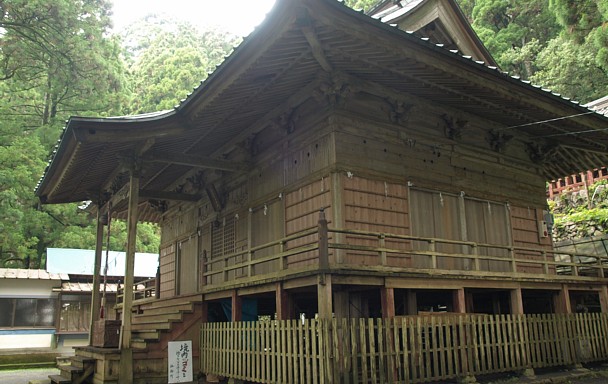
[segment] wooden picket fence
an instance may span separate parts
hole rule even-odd
[[[478,375],[556,366],[568,366],[587,362],[608,360],[608,314],[532,315],[465,315],[408,316],[391,319],[346,319],[269,321],[203,324],[201,335],[201,371],[226,377],[260,383],[417,383],[439,381]]]

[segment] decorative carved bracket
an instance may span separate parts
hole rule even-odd
[[[317,89],[313,93],[316,100],[321,104],[327,107],[343,107],[354,92],[352,86],[344,79],[341,76],[334,74],[329,79],[322,81]]]
[[[401,100],[393,99],[386,99],[386,102],[390,105],[389,116],[389,120],[393,123],[403,125],[407,123],[411,115],[412,110],[414,106],[413,104],[409,104]]]
[[[294,108],[281,114],[270,122],[270,128],[274,130],[284,136],[293,133],[296,129],[296,124],[300,117],[295,108]]]
[[[503,133],[505,132],[492,130],[489,131],[486,139],[490,146],[493,151],[501,153],[505,150],[508,143],[514,136]]]
[[[536,142],[528,142],[526,150],[530,158],[535,164],[542,165],[552,160],[556,155],[559,148],[557,144],[549,142],[544,142],[540,143]]]
[[[166,212],[168,208],[168,204],[167,201],[163,200],[149,200],[149,205],[155,210],[160,213],[162,213]]]
[[[186,179],[191,188],[192,192],[199,192],[203,190],[205,185],[204,175],[204,171],[199,171],[190,177]]]
[[[444,114],[442,117],[445,123],[444,131],[446,137],[452,140],[461,140],[463,130],[467,127],[469,121],[459,119],[455,117]]]

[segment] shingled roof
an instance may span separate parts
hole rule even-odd
[[[496,67],[407,32],[355,11],[334,0],[278,0],[265,21],[203,82],[173,110],[139,116],[108,118],[73,117],[68,121],[60,142],[36,190],[43,203],[60,203],[96,199],[95,193],[107,188],[120,173],[124,153],[153,153],[159,156],[176,155],[170,163],[149,163],[141,179],[141,198],[158,199],[151,191],[167,191],[192,168],[179,162],[179,156],[204,156],[217,166],[240,167],[223,161],[229,153],[250,137],[260,131],[285,108],[297,105],[305,100],[328,74],[339,74],[366,91],[373,92],[372,84],[423,99],[481,117],[500,125],[502,130],[516,133],[536,148],[536,161],[547,179],[608,164],[608,118],[558,94],[505,73]],[[154,209],[140,209],[142,220],[158,220]]]

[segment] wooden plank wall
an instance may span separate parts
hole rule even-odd
[[[180,210],[168,217],[164,218],[161,228],[160,263],[161,285],[160,292],[162,298],[175,296],[177,292],[179,276],[181,272],[178,269],[177,254],[176,250],[178,240],[182,239],[186,239],[197,235],[198,210],[191,204],[188,209]],[[195,277],[195,270],[191,269],[197,264],[194,261],[199,257],[198,252],[198,241],[194,241],[193,245],[185,248],[180,256],[182,260],[189,260],[185,264],[183,273],[191,272],[190,279]],[[197,283],[190,282],[191,286]]]
[[[160,297],[163,298],[171,297],[175,296],[175,292],[176,284],[175,286],[176,274],[176,243],[170,243],[160,248],[160,272],[161,276],[160,293]]]
[[[534,207],[511,206],[510,209],[513,232],[513,241],[515,246],[535,248],[543,248],[551,251],[551,241],[549,237],[543,239],[539,235],[539,221],[542,220],[542,210]],[[542,264],[532,264],[527,263],[523,264],[518,264],[517,268],[518,272],[531,273],[545,273]],[[537,252],[516,251],[516,258],[531,260],[543,260],[543,255]],[[550,252],[545,257],[547,260],[554,261],[554,255]],[[555,274],[555,267],[551,266],[549,272]]]
[[[545,181],[528,158],[523,143],[512,142],[503,153],[493,152],[486,143],[487,131],[486,122],[476,120],[471,116],[465,117],[470,120],[460,140],[449,140],[445,134],[445,122],[440,112],[430,106],[420,105],[415,107],[408,121],[400,125],[379,120],[373,121],[358,119],[354,116],[341,115],[335,118],[338,129],[336,133],[336,156],[338,167],[352,172],[357,175],[368,175],[377,179],[381,175],[387,179],[410,182],[419,187],[441,190],[456,194],[463,191],[469,196],[496,201],[509,201],[541,206],[545,200]]]
[[[321,177],[317,180],[288,193],[285,196],[285,235],[289,236],[301,231],[317,228],[319,219],[319,213],[322,208],[325,208],[326,218],[330,227],[333,223],[333,209],[331,205],[332,186],[330,174]],[[293,268],[304,267],[310,265],[316,265],[318,258],[318,251],[312,251],[288,257],[287,263],[289,268]],[[286,250],[307,245],[317,244],[318,238],[315,234],[295,240],[291,241],[286,245]]]
[[[390,182],[366,179],[362,177],[352,176],[342,173],[340,176],[342,180],[343,190],[341,194],[344,206],[344,213],[345,227],[349,229],[404,235],[409,234],[408,202],[407,186]],[[353,251],[346,252],[345,263],[361,265],[382,265],[378,252]],[[386,264],[395,267],[411,267],[411,255],[392,253],[387,256]],[[380,241],[353,235],[347,235],[346,240],[347,244],[377,247],[381,245]],[[386,247],[398,249],[409,249],[407,241],[395,239],[389,239],[384,242]]]

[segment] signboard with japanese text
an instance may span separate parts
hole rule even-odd
[[[187,383],[193,381],[193,371],[192,366],[193,362],[192,357],[192,341],[188,340],[189,341],[177,341],[168,343],[168,384],[177,383]]]

